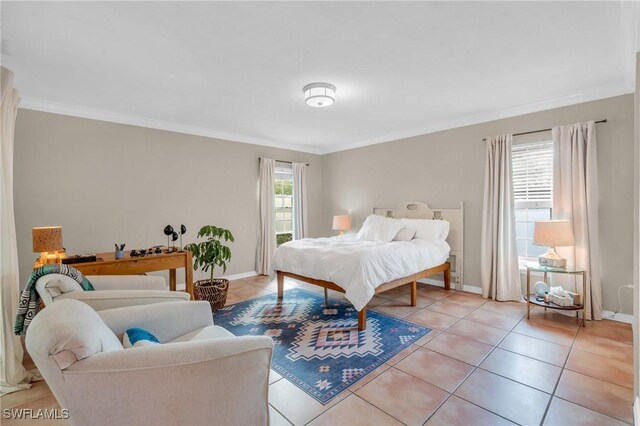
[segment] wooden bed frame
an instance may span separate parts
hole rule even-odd
[[[450,223],[450,231],[447,240],[451,248],[451,253],[455,262],[455,274],[456,282],[462,290],[463,240],[464,206],[462,202],[459,209],[433,209],[423,202],[416,201],[400,203],[395,209],[374,208],[372,213],[394,218],[443,219]],[[450,290],[452,268],[450,262],[446,261],[442,264],[422,271],[415,274],[382,284],[376,288],[375,294],[379,294],[385,291],[407,284],[411,284],[411,306],[416,306],[417,300],[417,280],[441,273],[444,275],[444,290]],[[280,300],[284,295],[284,278],[287,277],[301,281],[324,288],[325,306],[328,306],[328,289],[344,293],[344,289],[335,283],[308,277],[289,272],[277,270],[277,293]],[[365,306],[358,314],[358,329],[363,331],[366,327],[366,315],[367,307]]]
[[[375,293],[378,294],[391,289],[407,284],[411,284],[411,299],[410,306],[415,307],[417,303],[417,280],[440,273],[444,273],[444,287],[446,291],[450,290],[450,266],[449,261],[435,267],[427,269],[415,274],[382,284],[376,288]],[[283,271],[277,271],[277,292],[279,300],[284,297],[284,278],[288,277],[324,288],[325,306],[328,306],[328,289],[344,293],[344,289],[332,282],[315,279]],[[366,329],[366,322],[367,308],[366,306],[358,312],[358,330],[362,331]]]

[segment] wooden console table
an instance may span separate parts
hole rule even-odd
[[[121,259],[115,259],[115,252],[96,253],[97,260],[93,262],[77,263],[69,265],[77,269],[85,275],[135,275],[154,271],[169,270],[169,286],[171,291],[176,291],[176,268],[185,268],[185,278],[186,290],[194,299],[193,290],[193,280],[192,253],[189,251],[178,251],[170,253],[154,254],[147,255],[140,257],[130,257],[130,251],[126,251],[125,256]],[[37,261],[34,263],[34,269],[44,266]]]

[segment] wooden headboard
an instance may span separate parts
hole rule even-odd
[[[407,218],[441,220],[447,220],[450,224],[450,229],[447,241],[451,248],[449,260],[452,268],[451,273],[452,282],[457,290],[462,290],[463,286],[464,238],[464,203],[460,202],[460,208],[449,208],[443,209],[430,207],[427,203],[419,201],[407,201],[399,204],[394,208],[374,208],[372,213],[392,218]]]

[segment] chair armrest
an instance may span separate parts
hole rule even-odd
[[[61,374],[66,388],[73,390],[73,395],[59,397],[60,404],[69,410],[74,424],[209,424],[268,425],[268,380],[273,344],[270,338],[263,336],[247,336],[174,343],[127,349],[108,353],[100,353],[76,363]]]
[[[86,277],[92,284],[96,290],[168,290],[165,279],[160,276],[140,275],[91,275]]]
[[[144,346],[109,352],[101,352],[95,355],[77,362],[65,370],[64,374],[71,372],[93,372],[106,371],[110,372],[123,371],[135,371],[142,368],[168,368],[195,363],[212,361],[220,358],[237,356],[238,354],[267,349],[270,357],[273,346],[273,340],[267,336],[234,336],[221,338],[195,340],[191,341]]]
[[[214,324],[210,304],[205,301],[182,301],[178,302],[159,303],[125,307],[100,311],[98,313],[108,327],[120,338],[127,329],[133,327],[139,327],[149,331],[163,343],[170,341],[190,332]]]
[[[64,293],[52,300],[57,301],[67,299],[72,299],[79,300],[89,305],[96,311],[133,306],[165,302],[188,301],[190,298],[190,294],[183,292],[174,292],[166,290],[99,290],[95,291],[81,291]]]

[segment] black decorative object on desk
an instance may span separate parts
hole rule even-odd
[[[183,250],[182,235],[184,235],[185,234],[187,230],[185,225],[183,224],[181,224],[180,229],[180,248],[181,252]]]
[[[179,236],[177,232],[174,231],[172,235],[172,252],[175,252],[176,250],[175,245],[175,241],[177,241]]]
[[[174,232],[174,230],[172,226],[171,225],[167,225],[164,229],[163,231],[164,233],[167,237],[167,251],[169,251],[170,247],[170,238]]]

